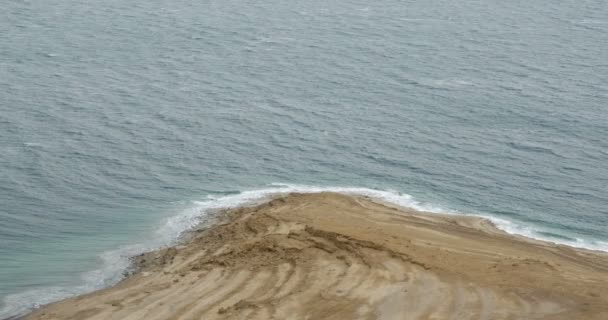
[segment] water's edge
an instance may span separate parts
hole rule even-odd
[[[112,286],[124,279],[134,267],[132,261],[134,256],[178,243],[189,230],[202,225],[208,227],[219,221],[214,214],[224,210],[238,207],[258,205],[278,196],[294,193],[309,193],[332,192],[360,196],[365,196],[377,201],[404,208],[409,208],[425,212],[446,214],[465,215],[465,213],[446,209],[430,204],[422,203],[416,200],[412,196],[392,190],[380,190],[358,187],[321,187],[275,183],[266,188],[241,192],[236,194],[221,196],[209,196],[203,201],[193,201],[193,207],[165,220],[163,224],[156,232],[158,236],[154,242],[131,244],[99,255],[103,263],[101,268],[81,275],[82,285],[75,287],[42,288],[7,296],[4,301],[5,306],[0,312],[0,316],[5,320],[20,320],[32,310],[53,302]],[[591,243],[582,240],[574,242],[542,236],[542,230],[537,230],[532,226],[524,226],[518,223],[489,215],[467,214],[487,219],[497,228],[510,234],[536,240],[544,241],[584,249],[608,252],[608,245],[601,242]]]

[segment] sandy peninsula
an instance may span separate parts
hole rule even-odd
[[[290,194],[255,207],[230,210],[223,213],[223,221],[211,227],[194,231],[183,244],[136,257],[139,271],[113,287],[48,305],[28,315],[27,319],[272,319],[541,319],[608,319],[608,257],[603,254],[507,235],[482,218],[432,214],[394,207],[365,198],[331,193],[313,194]]]

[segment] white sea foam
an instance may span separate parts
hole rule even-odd
[[[99,256],[102,267],[80,275],[81,285],[69,287],[49,287],[30,290],[20,293],[7,296],[4,300],[4,307],[0,311],[0,318],[6,317],[24,312],[32,308],[72,296],[88,292],[112,285],[122,279],[124,272],[130,267],[130,258],[141,253],[175,243],[183,232],[199,224],[207,218],[211,212],[219,210],[262,203],[274,196],[292,193],[307,193],[330,192],[365,196],[401,207],[411,208],[422,211],[447,214],[464,214],[458,211],[448,210],[436,205],[421,202],[416,200],[410,195],[392,190],[382,190],[354,187],[324,187],[274,183],[267,188],[240,192],[236,194],[220,196],[207,196],[205,200],[193,201],[191,206],[178,214],[167,219],[163,223],[148,242],[124,246],[115,250],[104,252]],[[559,240],[541,235],[536,229],[511,221],[488,215],[478,215],[490,220],[499,228],[509,233],[551,242],[563,244],[575,247],[608,252],[608,243],[599,241],[589,241],[582,239],[577,239],[573,241]]]
[[[491,216],[481,216],[493,222],[496,227],[510,234],[523,236],[525,237],[543,241],[570,246],[572,247],[591,250],[608,252],[608,242],[589,240],[578,238],[573,238],[573,240],[566,240],[570,237],[564,236],[564,239],[542,235],[542,231],[531,226],[527,226],[523,224],[508,220]]]

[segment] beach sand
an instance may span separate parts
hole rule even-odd
[[[113,287],[48,305],[29,314],[26,319],[385,319],[599,319],[608,320],[608,255],[512,236],[497,229],[487,220],[476,217],[432,214],[394,207],[361,197],[329,193],[290,194],[255,207],[229,210],[222,213],[222,221],[211,227],[194,231],[181,245],[145,254],[136,258],[139,271]]]

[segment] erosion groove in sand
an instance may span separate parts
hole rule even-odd
[[[207,229],[195,230],[183,245],[152,252],[136,258],[140,271],[114,287],[49,305],[28,316],[32,319],[456,319],[608,319],[608,258],[601,254],[515,237],[502,233],[480,218],[437,215],[395,208],[363,198],[330,193],[290,194],[256,207],[230,210],[224,213],[224,222]]]

